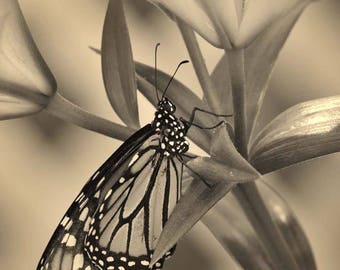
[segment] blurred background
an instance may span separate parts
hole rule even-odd
[[[65,123],[44,113],[34,116],[0,123],[0,269],[34,269],[48,241],[60,219],[87,179],[117,147],[121,142]],[[102,27],[107,1],[84,0],[20,0],[21,7],[38,47],[58,81],[58,89],[66,97],[91,112],[114,121],[120,122],[108,103],[102,82],[100,57],[88,49],[88,46],[100,47]],[[317,2],[308,7],[293,30],[279,58],[271,80],[261,116],[260,128],[276,115],[294,104],[311,99],[340,94],[340,2],[335,0]],[[288,202],[298,217],[311,243],[319,269],[334,270],[340,269],[340,176],[340,154],[333,154],[285,169],[277,173],[266,176],[265,180],[277,189]],[[153,65],[153,53],[155,44],[160,41],[159,68],[171,73],[178,62],[188,57],[187,53],[176,26],[155,8],[144,1],[126,0],[125,5],[134,57],[138,61]],[[174,258],[167,263],[165,269],[189,269],[206,270],[239,269],[219,244],[202,224],[197,224],[180,243]],[[201,95],[200,89],[191,65],[185,65],[178,74],[177,78]],[[200,39],[200,43],[210,70],[214,67],[222,53]],[[153,109],[143,97],[139,96],[140,113],[143,124],[153,119]]]

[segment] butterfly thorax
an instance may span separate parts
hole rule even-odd
[[[171,103],[171,101],[164,97],[163,97],[161,101],[159,102],[157,110],[155,113],[155,118],[153,122],[156,132],[158,132],[160,136],[160,142],[159,147],[161,148],[158,150],[166,156],[173,156],[178,154],[182,154],[188,151],[189,145],[185,138],[188,128],[184,122],[177,118],[174,114],[176,110],[175,105]]]

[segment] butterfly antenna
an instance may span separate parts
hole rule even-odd
[[[154,73],[155,79],[155,83],[154,81],[156,95],[158,102],[160,101],[158,93],[157,80],[157,54],[158,47],[160,46],[160,43],[157,43],[155,47],[155,58],[154,56],[155,62],[155,71],[154,69],[155,75]]]
[[[171,83],[174,78],[175,75],[179,68],[182,64],[189,63],[189,61],[187,60],[183,60],[185,61],[180,62],[177,67],[171,78],[168,83],[164,91],[163,90],[162,98],[165,96],[166,92],[168,89]]]

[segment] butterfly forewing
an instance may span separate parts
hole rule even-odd
[[[136,153],[147,139],[152,135],[153,131],[151,125],[147,125],[134,134],[97,170],[84,187],[70,207],[55,231],[48,244],[38,265],[37,270],[51,269],[66,270],[83,269],[90,270],[95,268],[84,252],[84,248],[85,238],[88,232],[92,218],[96,211],[100,200],[103,200],[105,193],[114,182],[118,181],[118,177],[128,165],[132,156]]]

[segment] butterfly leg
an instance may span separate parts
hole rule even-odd
[[[194,123],[196,112],[202,112],[218,117],[231,117],[234,115],[230,114],[217,114],[197,107],[194,107],[194,108],[188,121],[182,118],[179,119],[186,124],[188,128],[192,126],[199,127],[197,128],[204,129],[213,129],[223,124],[223,123],[227,123],[224,121],[222,121],[215,125],[210,127],[204,127]]]
[[[197,127],[201,129],[206,129],[206,130],[210,129],[214,129],[224,124],[226,124],[226,121],[221,121],[215,125],[209,127],[205,127],[198,125],[194,123],[191,123],[191,126],[193,126]]]
[[[194,107],[190,117],[189,122],[191,122],[191,124],[194,120],[196,112],[202,112],[218,117],[231,117],[234,115],[232,114],[217,114],[213,112],[206,110],[196,107]]]

